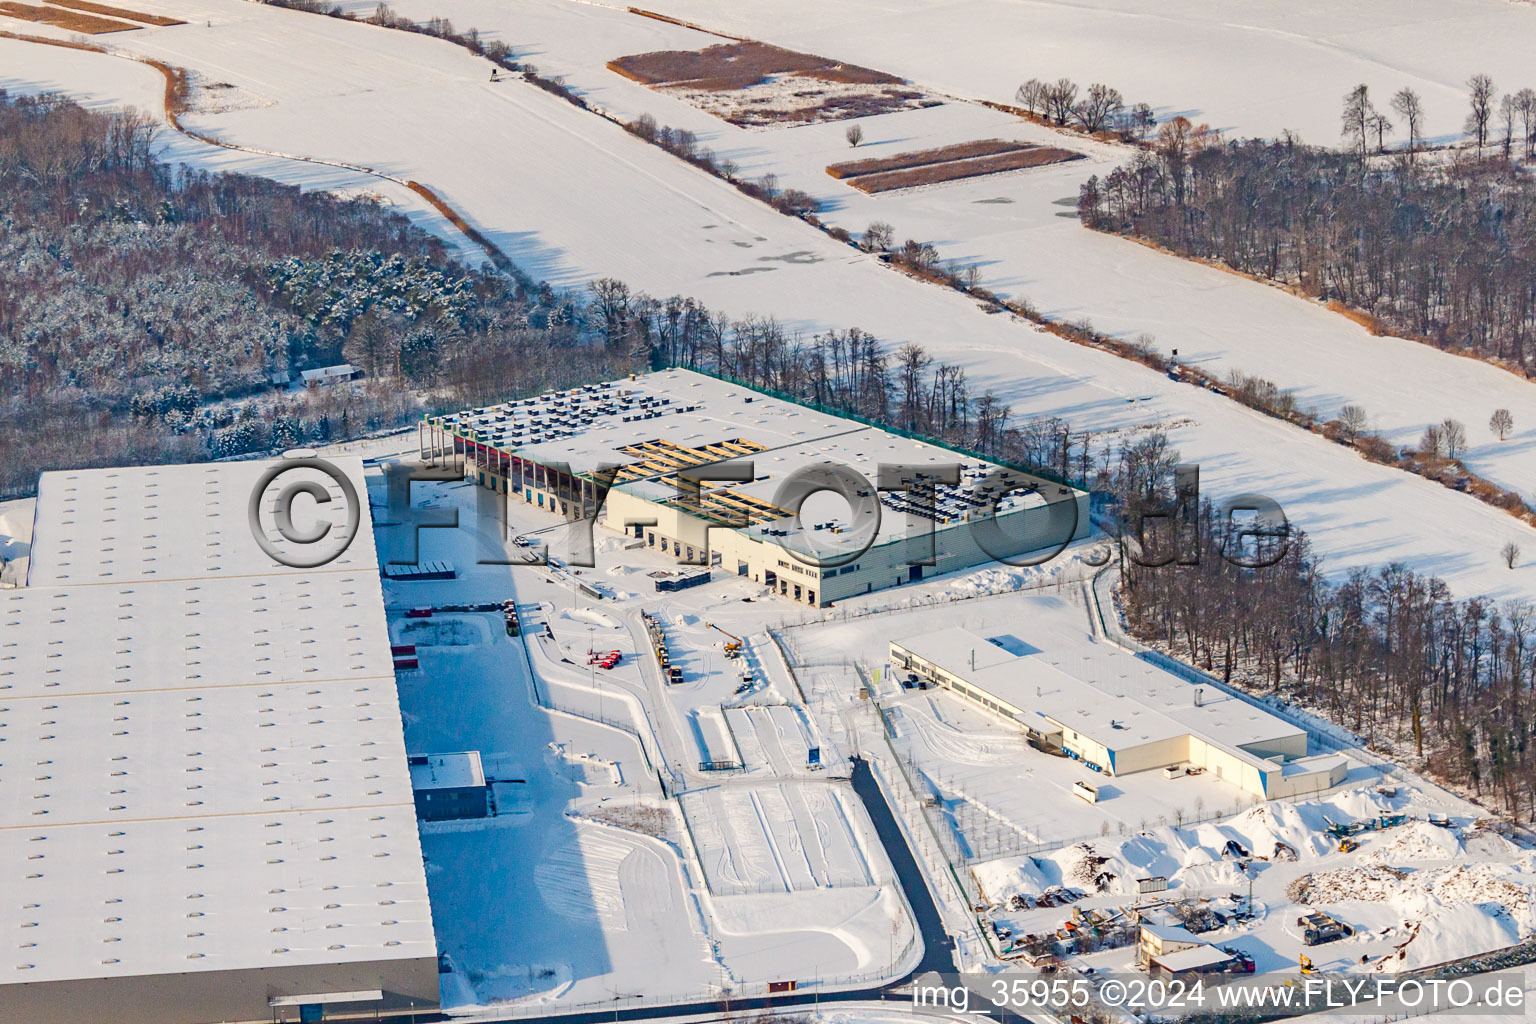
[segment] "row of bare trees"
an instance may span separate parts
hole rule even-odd
[[[1016,101],[1030,113],[1061,126],[1074,126],[1090,134],[1112,129],[1130,139],[1144,139],[1156,124],[1155,114],[1149,104],[1143,103],[1127,105],[1119,90],[1102,83],[1092,83],[1083,91],[1071,79],[1063,77],[1051,83],[1032,78],[1021,85],[1016,92]]]
[[[849,414],[1075,480],[1088,480],[1101,471],[1104,457],[1090,432],[1075,432],[1064,420],[1047,417],[1015,422],[1011,408],[993,393],[976,391],[961,366],[936,360],[920,345],[909,342],[892,352],[875,337],[857,327],[805,334],[788,330],[774,317],[754,316],[731,318],[682,295],[661,299],[633,291],[620,280],[602,279],[591,284],[586,307],[579,317],[605,349],[649,367],[681,366],[740,381],[845,414]]]
[[[1536,157],[1536,90],[1525,88],[1498,98],[1492,78],[1485,74],[1477,74],[1468,79],[1468,111],[1464,126],[1468,138],[1480,154],[1498,135],[1504,159],[1522,156],[1528,159]],[[1398,125],[1372,102],[1367,84],[1359,84],[1345,95],[1341,116],[1341,132],[1349,150],[1363,159],[1371,151],[1386,153],[1388,138]],[[1389,105],[1406,134],[1405,154],[1410,163],[1414,161],[1423,144],[1422,128],[1425,114],[1421,97],[1412,88],[1404,87],[1391,96]]]

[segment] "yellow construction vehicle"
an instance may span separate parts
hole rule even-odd
[[[1345,838],[1340,840],[1338,847],[1338,852],[1343,853],[1353,852],[1351,851],[1358,849],[1359,845],[1358,841],[1349,838]]]
[[[1310,958],[1306,954],[1301,954],[1299,958],[1299,969],[1301,974],[1309,974],[1316,973],[1316,969]]]
[[[723,649],[727,658],[735,658],[740,655],[742,648],[742,639],[712,623],[706,623],[707,626],[721,633],[729,639]]]

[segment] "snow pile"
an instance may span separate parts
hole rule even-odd
[[[1066,560],[1060,559],[1043,566],[1001,566],[987,569],[946,581],[945,591],[954,595],[975,596],[1018,590],[1040,583],[1059,573]]]
[[[1408,877],[1407,872],[1383,865],[1355,866],[1304,875],[1287,886],[1286,896],[1294,902],[1307,905],[1334,903],[1346,900],[1381,901],[1400,899],[1406,892],[1402,882]]]
[[[1023,856],[995,860],[975,865],[971,871],[981,889],[992,899],[1000,901],[1016,893],[1040,893],[1057,883],[1043,871],[1035,858]]]
[[[1500,927],[1518,936],[1536,931],[1531,878],[1511,865],[1480,862],[1433,869],[1405,870],[1381,864],[1360,865],[1304,875],[1289,884],[1285,895],[1298,904],[1314,906],[1354,901],[1389,904],[1395,911],[1428,922],[1445,919],[1447,909],[1470,906],[1480,916],[1504,919]]]
[[[1443,903],[1469,902],[1483,905],[1486,910],[1491,903],[1507,912],[1519,925],[1523,933],[1530,932],[1536,925],[1532,912],[1533,887],[1528,878],[1509,877],[1516,873],[1507,865],[1477,863],[1458,865],[1424,874],[1424,888]]]
[[[1393,830],[1376,843],[1365,856],[1385,864],[1394,864],[1419,861],[1443,861],[1455,859],[1462,851],[1462,845],[1454,830],[1431,825],[1426,822],[1412,822],[1406,826]]]
[[[1255,856],[1272,860],[1287,859],[1286,849],[1305,859],[1323,855],[1332,848],[1325,833],[1324,806],[1315,803],[1299,805],[1280,801],[1257,805],[1218,828],[1241,837],[1239,841]]]

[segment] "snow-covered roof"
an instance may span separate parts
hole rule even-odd
[[[418,791],[483,787],[486,783],[480,753],[475,751],[425,755],[411,758],[410,775],[413,788]]]
[[[1229,963],[1234,957],[1215,946],[1207,943],[1160,955],[1152,959],[1156,965],[1170,972],[1177,972],[1206,969]]]
[[[28,583],[34,585],[208,579],[270,574],[291,580],[292,572],[272,559],[254,543],[247,511],[252,490],[272,461],[49,472],[40,477]],[[344,539],[347,521],[344,492],[339,483],[320,470],[292,468],[267,487],[262,503],[269,511],[277,494],[293,482],[313,482],[322,485],[332,500],[323,507],[307,496],[293,501],[294,526],[308,530],[312,520],[328,522],[337,545]],[[338,558],[324,567],[327,573],[347,569],[378,572],[367,514],[360,514],[359,535]],[[360,499],[366,504],[359,459],[331,459],[338,467],[358,467],[348,474]],[[273,528],[266,533],[280,550],[289,546]],[[261,520],[270,527],[270,514]]]
[[[343,558],[316,570],[287,569],[260,552],[246,520],[246,499],[263,462],[49,473],[41,479],[30,586],[0,594],[0,888],[0,932],[16,939],[0,950],[0,972],[19,982],[428,957],[436,953],[378,571],[367,515]],[[359,458],[333,460],[361,495],[366,495]]]
[[[1180,925],[1149,923],[1144,923],[1140,926],[1142,931],[1152,935],[1165,942],[1190,943],[1199,943],[1199,939],[1184,927]]]
[[[963,627],[950,627],[896,641],[897,645],[1030,716],[1037,713],[1091,738],[1114,750],[1192,734],[1222,745],[1266,768],[1276,767],[1262,758],[1242,752],[1242,746],[1296,734],[1303,731],[1246,702],[1206,686],[1199,704],[1195,699],[1196,685],[1145,661],[1101,643],[1071,666],[1054,664],[1042,651],[1018,655]]]
[[[305,383],[320,382],[337,379],[349,379],[357,373],[356,369],[351,364],[340,364],[331,366],[301,371],[301,378]]]
[[[876,486],[880,465],[961,466],[962,486],[1001,468],[954,451],[763,394],[692,371],[671,369],[445,416],[440,423],[454,432],[472,432],[481,443],[544,465],[566,463],[577,474],[592,474],[602,465],[633,465],[643,461],[631,447],[653,441],[690,450],[745,442],[736,458],[754,463],[755,480],[741,483],[706,483],[768,503],[784,500],[779,491],[791,474],[823,464],[851,467]],[[894,540],[932,526],[894,504],[889,494],[880,501],[878,543]],[[618,478],[620,488],[656,502],[676,500],[678,489],[660,473],[637,479]],[[999,514],[1041,505],[1046,501],[1039,494],[1018,490],[998,502]],[[940,490],[940,512],[959,522],[972,507]],[[1056,494],[1057,485],[1013,472],[1013,479]],[[794,546],[794,535],[775,538],[779,544]],[[855,527],[863,524],[840,522],[839,526]]]

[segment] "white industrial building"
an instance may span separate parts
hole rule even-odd
[[[1348,762],[1340,755],[1308,756],[1306,731],[1235,696],[1191,683],[1129,653],[1098,644],[1088,665],[1093,677],[1080,678],[1051,663],[1040,651],[1009,651],[1011,637],[999,642],[957,626],[889,643],[893,663],[1020,727],[1036,740],[1059,748],[1110,776],[1175,766],[1200,768],[1256,796],[1272,799],[1314,793],[1343,782]]]
[[[468,476],[480,485],[570,519],[591,518],[681,562],[712,566],[762,582],[783,597],[814,606],[1007,557],[1057,550],[1089,532],[1088,494],[1075,488],[691,371],[673,369],[425,420],[420,427],[420,454],[430,461],[464,458]],[[848,508],[839,513],[803,515],[786,482],[808,472],[843,481]],[[730,461],[752,463],[751,480],[688,480]],[[881,489],[882,469],[910,484],[909,490]],[[942,467],[955,467],[955,483],[939,482]],[[856,559],[840,553],[861,548]]]
[[[319,569],[280,566],[258,548],[247,520],[247,501],[265,462],[48,473],[41,478],[27,584],[0,597],[0,1019],[37,1024],[112,1021],[116,1024],[297,1020],[304,1006],[366,1014],[436,1007],[438,998],[437,956],[373,540],[367,514],[346,553]],[[335,459],[360,496],[367,494],[358,458]],[[294,470],[324,484],[339,506],[343,490],[321,474]]]

